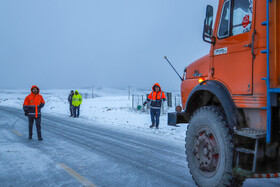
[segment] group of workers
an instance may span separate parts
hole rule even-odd
[[[34,121],[35,121],[37,132],[37,136],[39,141],[43,141],[41,130],[41,108],[43,108],[45,103],[44,99],[43,98],[41,94],[40,96],[40,89],[35,85],[34,84],[31,88],[31,92],[25,99],[23,105],[23,109],[26,117],[27,116],[28,116],[29,126],[29,139],[32,139],[33,131],[33,127]],[[68,100],[70,103],[70,109],[71,117],[73,116],[74,118],[79,117],[79,114],[80,106],[82,102],[82,97],[78,92],[76,89],[75,94],[73,90],[72,89],[71,91]]]
[[[40,90],[35,84],[31,88],[31,94],[28,95],[25,99],[23,105],[23,109],[26,117],[27,116],[28,116],[29,126],[29,139],[32,139],[33,131],[33,127],[34,121],[35,121],[37,132],[37,136],[39,141],[43,141],[41,130],[41,110],[44,106],[45,102],[42,96],[39,94]],[[159,84],[157,83],[153,85],[152,90],[145,102],[143,103],[143,107],[148,103],[150,103],[150,111],[152,125],[151,123],[150,128],[156,127],[158,130],[159,126],[159,121],[161,106],[163,101],[166,101],[166,97]],[[81,96],[76,89],[75,93],[72,89],[68,97],[68,101],[70,106],[70,117],[78,118],[79,116],[80,110],[80,106],[82,102],[82,96]]]
[[[78,92],[76,89],[75,94],[73,90],[71,90],[69,96],[68,95],[68,100],[70,107],[69,106],[70,112],[70,116],[68,117],[71,117],[78,118],[80,113],[80,106],[82,102],[82,97]]]

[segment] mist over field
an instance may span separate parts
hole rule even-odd
[[[130,86],[137,88],[150,89],[153,84],[157,82],[165,89],[180,90],[180,80],[167,63],[163,57],[167,56],[181,75],[185,67],[191,62],[208,53],[210,45],[202,41],[202,31],[206,5],[210,3],[216,12],[217,2],[207,1],[191,1],[179,0],[174,2],[170,0],[140,1],[121,0],[117,1],[111,0],[104,1],[90,0],[77,1],[71,0],[52,0],[46,1],[28,0],[0,1],[0,19],[1,29],[0,58],[2,71],[0,75],[0,88],[30,88],[34,83],[43,89],[56,88],[81,88],[94,86],[99,87],[126,88]]]

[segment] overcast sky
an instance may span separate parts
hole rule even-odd
[[[0,60],[1,64],[0,83],[0,88],[30,88],[34,83],[42,89],[55,88],[63,88],[76,89],[89,86],[101,87],[126,88],[130,85],[136,88],[150,88],[156,82],[160,83],[164,90],[180,90],[180,80],[162,57],[167,56],[179,72],[183,75],[183,70],[188,64],[209,52],[210,45],[202,41],[202,31],[206,5],[212,3],[216,12],[217,1],[197,0],[193,1],[187,0],[7,0],[0,1],[0,23],[1,27],[0,44]]]

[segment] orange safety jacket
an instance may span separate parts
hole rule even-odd
[[[38,87],[34,85],[31,88],[31,94],[30,94],[26,97],[24,101],[23,106],[24,111],[29,115],[27,116],[35,116],[36,118],[41,115],[41,108],[44,106],[45,102],[43,98],[39,93],[40,91]],[[38,93],[36,94],[32,93],[32,90],[35,86],[38,90]]]
[[[155,109],[161,109],[162,101],[165,101],[166,99],[166,97],[163,91],[161,91],[161,88],[159,84],[157,82],[152,88],[153,91],[150,93],[147,99],[144,104],[147,104],[145,103],[150,102],[150,108]],[[156,92],[155,90],[155,86],[158,86],[159,88],[159,92]]]

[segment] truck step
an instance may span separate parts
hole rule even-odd
[[[235,150],[239,152],[245,153],[248,154],[255,154],[255,151],[244,148],[236,148]]]
[[[234,134],[247,137],[255,139],[265,138],[266,136],[266,132],[267,131],[258,129],[246,128],[242,128],[234,130]]]
[[[265,138],[266,136],[266,131],[264,130],[248,128],[242,128],[234,130],[234,134],[237,135],[245,137],[254,139],[255,141],[255,145],[254,150],[251,150],[244,148],[237,147],[235,150],[236,150],[237,157],[236,158],[236,166],[239,167],[239,153],[241,152],[247,154],[253,154],[254,157],[252,171],[254,173],[256,171],[257,157],[259,142],[261,138]]]

